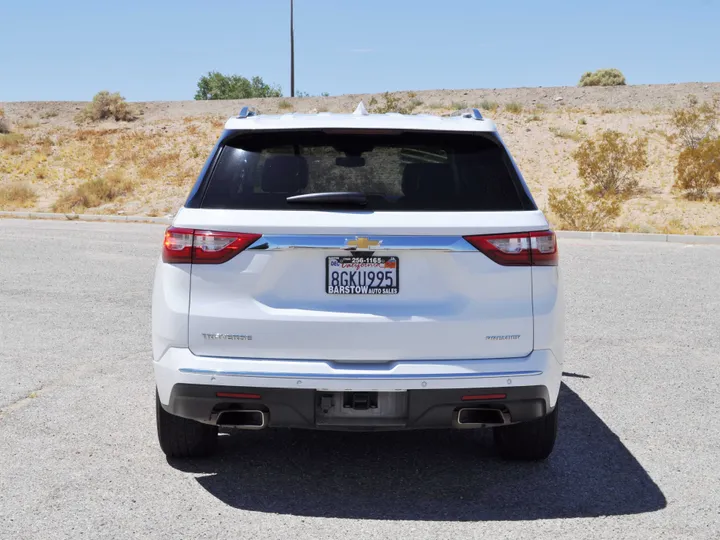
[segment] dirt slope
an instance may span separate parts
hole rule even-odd
[[[112,177],[132,184],[132,191],[87,212],[157,215],[169,215],[181,205],[227,117],[236,114],[243,105],[255,105],[262,113],[293,112],[351,112],[361,99],[367,104],[384,102],[382,95],[356,94],[332,97],[269,99],[238,101],[200,101],[135,103],[140,118],[130,123],[109,121],[79,126],[73,121],[84,102],[17,102],[1,104],[16,136],[0,144],[0,186],[27,184],[38,196],[24,205],[40,211],[51,211],[57,200],[88,180]],[[545,207],[549,187],[580,184],[571,152],[583,138],[603,129],[612,129],[648,138],[650,167],[641,177],[641,192],[627,203],[615,230],[707,234],[720,234],[720,202],[691,202],[671,190],[674,179],[674,166],[679,150],[668,118],[672,109],[682,105],[691,93],[704,101],[720,93],[720,83],[691,83],[683,84],[633,86],[610,88],[578,88],[574,87],[421,91],[392,94],[415,113],[447,114],[460,107],[498,105],[497,110],[485,112],[497,125],[520,165],[540,207]],[[522,112],[507,112],[504,105],[521,104]],[[13,209],[23,205],[0,201],[4,209]]]

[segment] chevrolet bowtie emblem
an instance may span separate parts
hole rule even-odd
[[[378,246],[383,242],[380,240],[372,240],[368,238],[362,237],[356,237],[356,240],[346,240],[346,245],[350,249],[355,250],[353,249],[366,250],[370,248]]]

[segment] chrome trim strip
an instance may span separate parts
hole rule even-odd
[[[237,377],[281,378],[304,379],[337,379],[388,380],[401,380],[408,379],[412,380],[427,379],[483,378],[529,376],[543,375],[543,371],[517,371],[495,372],[465,373],[423,374],[408,374],[404,375],[398,374],[325,374],[269,372],[242,372],[188,368],[180,368],[179,372],[187,374],[207,375]]]
[[[461,252],[477,252],[475,248],[461,236],[395,236],[373,235],[362,236],[358,235],[264,235],[247,249],[254,250],[319,249],[353,251],[358,248],[347,246],[347,242],[363,238],[381,242],[363,251],[404,250],[423,250]]]

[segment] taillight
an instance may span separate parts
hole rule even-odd
[[[487,235],[465,236],[466,240],[489,258],[501,265],[508,266],[554,266],[558,264],[558,254],[555,234],[551,231],[544,231],[540,232],[517,233],[494,235]]]
[[[193,236],[195,230],[170,227],[166,231],[163,246],[163,261],[167,263],[192,263],[192,258]]]
[[[163,246],[163,262],[170,263],[217,264],[226,262],[255,242],[262,235],[256,234],[209,231],[169,227],[166,231]]]
[[[556,237],[555,233],[551,231],[544,231],[542,232],[534,232],[530,233],[532,264],[538,266],[556,266],[558,263],[558,253]]]

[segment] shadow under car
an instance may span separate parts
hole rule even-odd
[[[471,431],[443,430],[368,433],[285,430],[245,431],[231,436],[221,435],[218,452],[212,459],[168,460],[171,465],[180,470],[198,474],[196,481],[211,494],[232,507],[253,511],[318,517],[393,520],[467,521],[490,520],[526,520],[632,514],[655,511],[666,507],[665,497],[643,468],[618,438],[568,386],[562,384],[560,396],[560,422],[558,439],[553,454],[544,462],[529,463],[504,461],[495,456],[490,430]]]

